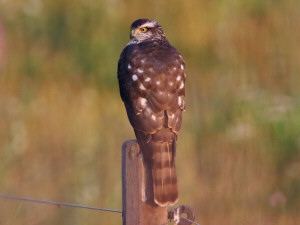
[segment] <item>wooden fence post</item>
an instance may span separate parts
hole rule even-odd
[[[134,140],[128,140],[123,143],[122,148],[122,177],[123,219],[123,225],[167,225],[167,207],[161,207],[155,204],[152,197],[153,195],[152,178],[150,169],[149,171],[142,161],[140,150],[138,143]],[[145,202],[145,196],[147,200]],[[143,193],[145,190],[145,195]]]

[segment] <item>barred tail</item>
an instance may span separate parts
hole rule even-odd
[[[176,135],[167,129],[163,129],[150,137],[150,136],[136,130],[135,131],[139,145],[140,145],[145,165],[150,169],[149,173],[152,175],[153,189],[151,192],[154,194],[147,199],[153,199],[155,203],[161,206],[174,205],[178,200],[177,179],[175,165],[176,139]]]
[[[153,161],[152,172],[153,182],[154,200],[157,205],[163,206],[172,205],[176,203],[178,199],[177,178],[176,173],[175,162],[173,153],[175,153],[176,143],[175,142],[171,143],[165,142],[156,142],[152,143],[155,147],[152,149],[154,150],[153,155],[154,163]]]

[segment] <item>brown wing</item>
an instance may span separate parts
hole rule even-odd
[[[150,44],[130,45],[126,47],[120,57],[119,64],[118,74],[121,96],[125,104],[129,120],[135,131],[137,139],[142,151],[145,162],[152,168],[152,172],[154,184],[154,199],[159,205],[173,204],[177,201],[178,195],[177,190],[175,164],[176,138],[181,126],[182,116],[182,112],[185,107],[184,99],[185,91],[185,83],[184,62],[177,50],[170,45],[162,45],[159,43],[152,43]]]
[[[154,133],[163,127],[165,118],[164,111],[167,111],[168,126],[173,132],[178,133],[181,125],[181,115],[184,108],[185,82],[184,67],[185,63],[179,53],[171,45],[155,53],[142,50],[143,46],[135,45],[129,45],[124,50],[121,55],[119,62],[118,74],[121,96],[125,104],[128,114],[129,119],[133,128],[146,133]],[[166,54],[166,57],[161,56]]]

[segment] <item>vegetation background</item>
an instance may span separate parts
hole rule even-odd
[[[121,145],[124,140],[135,138],[119,95],[116,72],[119,55],[129,39],[129,26],[136,18],[154,18],[162,25],[170,41],[184,56],[187,66],[187,110],[184,114],[183,126],[179,136],[177,157],[180,197],[178,204],[188,204],[195,209],[198,223],[205,225],[300,225],[300,47],[300,1],[294,0],[197,0],[152,1],[148,0],[47,0],[0,0],[0,192],[22,196],[115,209],[121,209]],[[0,199],[0,225],[6,225],[101,224],[110,225],[121,224],[121,215],[87,210],[43,205]]]

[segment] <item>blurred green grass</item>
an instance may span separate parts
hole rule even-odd
[[[273,0],[195,1],[189,0],[163,1],[135,0],[85,1],[77,0],[51,1],[29,0],[16,1],[2,0],[0,4],[0,25],[3,29],[4,51],[0,57],[0,192],[51,200],[77,203],[121,210],[121,160],[120,147],[123,141],[134,137],[119,96],[116,72],[119,55],[129,38],[129,25],[137,18],[154,18],[161,23],[170,41],[184,56],[187,66],[187,107],[178,143],[177,162],[180,196],[179,204],[188,204],[196,210],[197,221],[203,224],[245,225],[249,224],[278,225],[298,225],[300,221],[300,80],[300,51],[298,43],[300,39],[300,2],[291,0]],[[113,214],[16,202],[0,199],[0,224],[121,224],[121,216]]]

